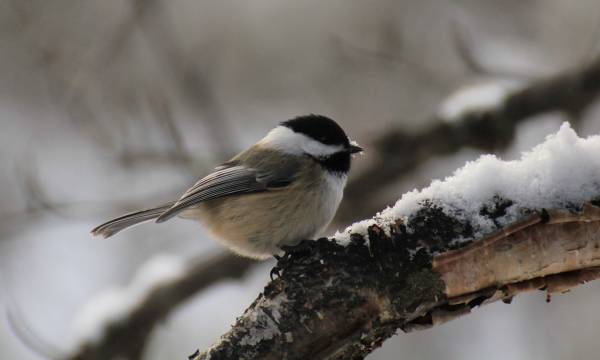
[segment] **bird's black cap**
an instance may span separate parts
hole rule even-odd
[[[294,118],[281,123],[281,125],[289,128],[295,132],[303,134],[326,145],[341,145],[347,148],[350,146],[348,137],[344,131],[335,121],[328,117],[321,115],[311,114]]]

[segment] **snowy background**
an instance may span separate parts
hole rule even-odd
[[[216,253],[219,249],[196,223],[178,220],[155,226],[141,226],[106,240],[89,237],[89,230],[103,220],[126,211],[157,204],[179,193],[223,159],[257,140],[276,123],[301,113],[322,113],[337,119],[351,136],[367,148],[367,155],[357,160],[356,173],[369,161],[369,142],[390,129],[419,130],[441,114],[450,122],[465,108],[493,106],[509,92],[538,77],[546,76],[592,61],[600,52],[600,4],[594,0],[482,1],[303,1],[204,1],[0,0],[0,219],[0,306],[14,314],[39,337],[62,350],[70,349],[82,335],[76,319],[92,298],[130,283],[141,266],[157,256],[187,257]],[[432,330],[394,337],[368,359],[542,359],[596,358],[599,351],[600,316],[596,309],[600,295],[600,281],[579,287],[547,304],[543,293],[520,296],[511,305],[495,304]],[[180,359],[216,340],[264,287],[272,262],[255,267],[243,280],[218,283],[179,308],[153,333],[146,359]],[[407,191],[427,186],[431,179],[445,177],[480,153],[467,147],[455,155],[433,159],[380,195],[382,209]],[[510,148],[496,155],[504,159],[515,159],[573,118],[550,112],[522,124]],[[5,316],[0,321],[0,359],[41,359],[16,338]],[[576,131],[582,136],[600,133],[600,105],[583,112]],[[486,72],[473,71],[459,54],[455,33],[463,33]],[[330,232],[348,225],[337,223]]]

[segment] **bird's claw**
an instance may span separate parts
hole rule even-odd
[[[293,256],[297,256],[310,251],[311,245],[311,241],[305,240],[296,245],[282,245],[278,247],[283,253],[283,255],[274,254],[273,257],[277,260],[277,264],[271,269],[270,274],[270,278],[272,281],[276,277],[280,277],[281,272],[283,269],[280,264],[284,264]]]
[[[314,241],[310,240],[304,240],[299,243],[295,245],[283,245],[279,247],[283,252],[284,250],[284,258],[289,258],[293,255],[299,255],[310,251],[311,246]]]
[[[276,265],[271,269],[270,273],[270,277],[271,281],[273,281],[275,276],[278,278],[280,277],[280,273],[281,269],[278,265]]]

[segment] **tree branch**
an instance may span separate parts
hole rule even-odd
[[[550,292],[563,291],[577,284],[600,276],[600,219],[600,208],[589,204],[576,213],[561,209],[535,213],[482,239],[456,250],[451,250],[450,241],[456,235],[469,237],[470,227],[445,214],[438,208],[430,204],[423,207],[407,226],[399,222],[389,229],[389,234],[374,224],[368,229],[368,241],[361,235],[353,234],[350,245],[344,246],[327,239],[302,243],[301,247],[280,261],[281,277],[269,283],[264,291],[239,319],[233,328],[211,348],[198,355],[194,359],[339,359],[362,358],[379,346],[399,329],[410,330],[436,325],[467,313],[474,307],[501,299],[508,299],[520,292],[542,288]]]

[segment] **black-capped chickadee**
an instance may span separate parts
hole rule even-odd
[[[154,208],[131,213],[106,222],[92,230],[92,234],[109,237],[126,228],[139,223],[155,219],[158,224],[176,216],[197,220],[205,224],[218,240],[235,252],[244,256],[261,259],[280,252],[282,246],[294,245],[304,239],[312,239],[325,229],[335,214],[342,198],[352,155],[363,150],[350,140],[341,127],[330,118],[318,114],[297,117],[281,123],[255,144],[215,169],[212,173],[201,179],[183,194],[179,200]]]

